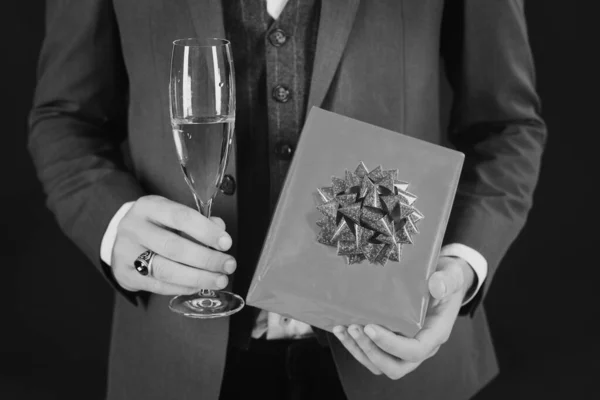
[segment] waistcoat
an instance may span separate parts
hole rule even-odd
[[[239,223],[238,256],[238,267],[235,274],[233,289],[237,294],[245,297],[256,266],[275,206],[285,179],[305,118],[319,19],[319,0],[289,0],[278,19],[274,20],[267,12],[265,1],[222,1],[226,34],[231,43],[234,62],[236,86],[236,114],[235,131],[237,160]],[[230,338],[233,345],[246,348],[253,327],[260,310],[247,306],[231,318]]]

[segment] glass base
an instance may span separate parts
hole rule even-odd
[[[172,298],[169,304],[169,308],[173,311],[184,316],[191,318],[204,319],[217,318],[229,316],[241,310],[245,304],[243,299],[238,295],[225,291],[216,291],[204,289],[199,292],[191,295],[180,295]]]

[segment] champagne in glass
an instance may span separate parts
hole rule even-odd
[[[172,119],[173,135],[180,164],[186,181],[192,190],[198,207],[204,215],[209,216],[212,202],[217,193],[225,172],[227,164],[230,146],[234,128],[234,117],[218,117],[215,118]]]
[[[206,217],[210,217],[212,204],[218,192],[224,176],[232,144],[235,118],[235,82],[230,43],[223,39],[181,39],[173,42],[170,82],[170,105],[173,136],[183,176],[191,191],[199,211]],[[187,317],[198,318],[214,318],[228,316],[240,310],[244,305],[243,298],[230,292],[204,289],[193,295],[182,295],[174,297],[170,303],[170,309]]]

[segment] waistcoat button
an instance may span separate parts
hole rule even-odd
[[[288,102],[291,97],[291,92],[286,86],[282,85],[278,85],[273,88],[272,94],[273,98],[277,101],[283,103]]]
[[[269,40],[272,45],[276,47],[279,47],[285,44],[287,40],[287,37],[284,31],[280,29],[274,29],[269,35]]]
[[[292,158],[294,150],[292,145],[288,143],[284,142],[278,142],[275,146],[275,153],[280,160],[283,160],[288,161]]]

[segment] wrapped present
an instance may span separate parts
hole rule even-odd
[[[427,280],[435,268],[457,186],[464,157],[462,153],[313,107],[303,130],[273,217],[246,300],[249,305],[284,315],[328,331],[338,325],[375,323],[412,338],[422,327],[429,300]]]

